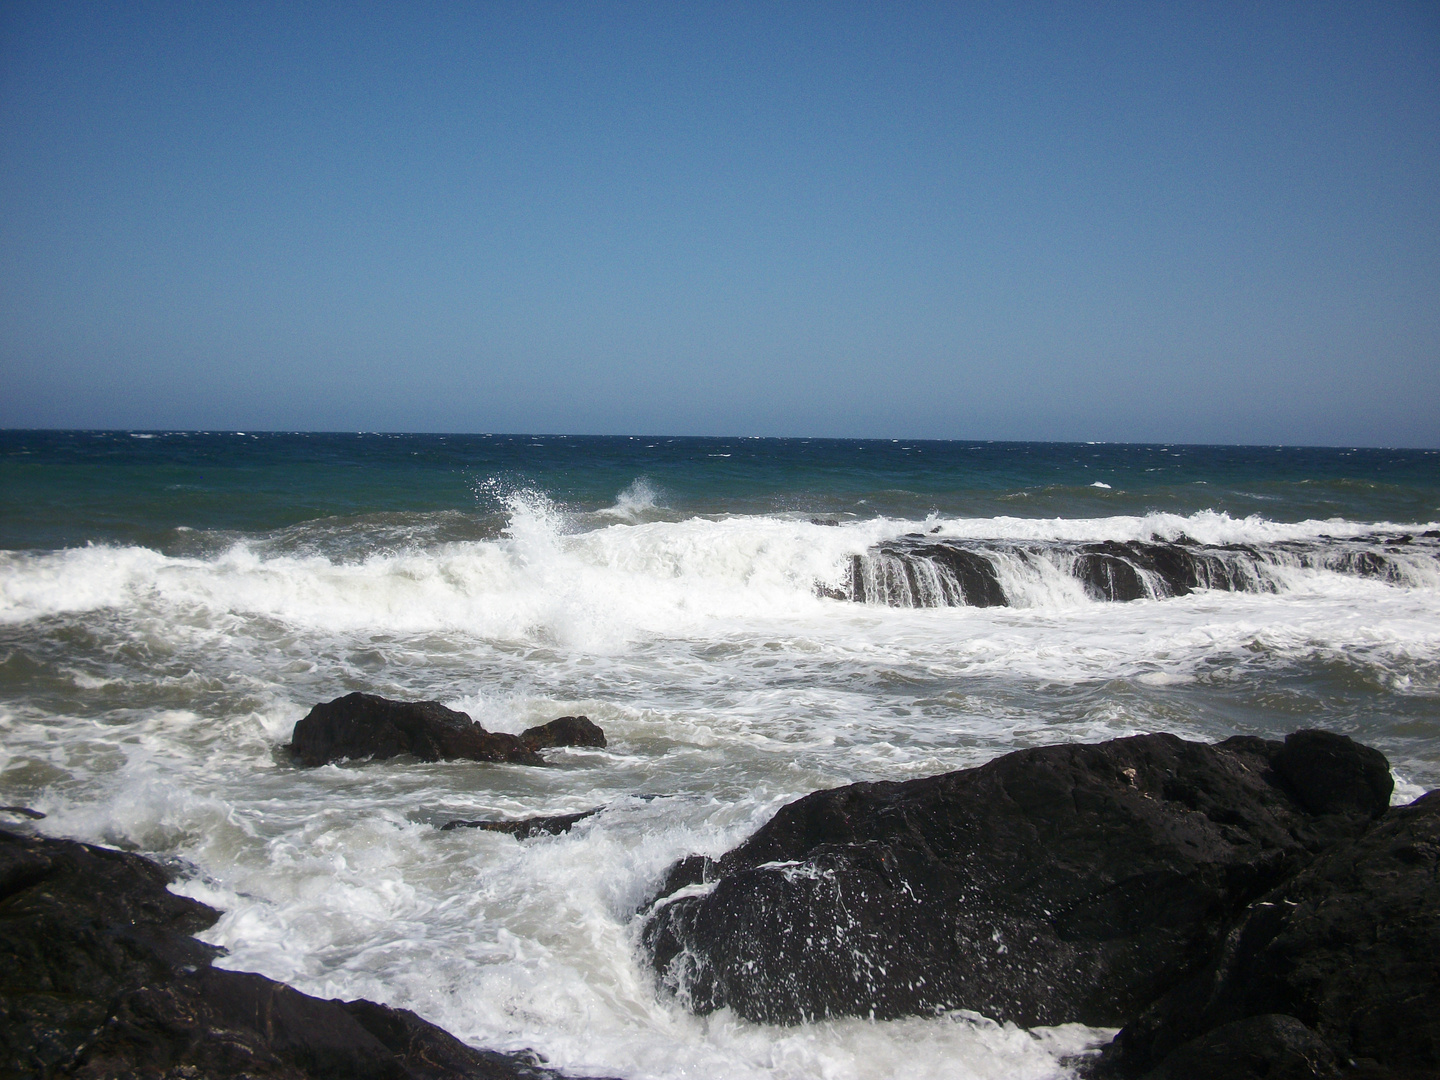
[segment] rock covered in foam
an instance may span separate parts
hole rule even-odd
[[[7,1076],[101,1078],[249,1077],[258,1080],[346,1077],[361,1080],[559,1080],[559,1074],[538,1066],[531,1054],[509,1055],[470,1047],[410,1012],[370,1002],[316,999],[259,975],[214,969],[210,962],[220,951],[189,936],[213,924],[220,914],[206,905],[167,892],[168,873],[144,857],[73,842],[22,837],[0,830],[0,1072]]]
[[[312,767],[346,759],[385,759],[406,753],[423,761],[458,760],[544,765],[537,751],[541,748],[571,745],[606,745],[603,731],[584,717],[563,717],[519,735],[490,732],[464,712],[452,710],[435,701],[402,702],[357,692],[317,705],[295,725],[290,750],[303,766]]]
[[[1370,827],[1379,790],[1370,788],[1374,752],[1344,739],[1318,741],[1354,766],[1325,767],[1322,786],[1349,778],[1365,790],[1322,799],[1330,813],[1313,813],[1294,793],[1298,767],[1288,783],[1275,768],[1291,747],[1244,736],[1213,746],[1152,734],[1095,745],[1051,746],[1009,754],[982,767],[903,783],[866,783],[812,794],[784,808],[749,840],[716,862],[691,857],[672,870],[641,931],[660,979],[700,1014],[727,1006],[755,1021],[786,1022],[836,1015],[894,1017],[960,1007],[1026,1026],[1072,1022],[1118,1027],[1209,959],[1246,905],[1313,860],[1317,853]],[[1290,763],[1314,758],[1315,740],[1300,739]]]

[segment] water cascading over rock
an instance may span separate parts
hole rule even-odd
[[[1189,539],[1099,542],[966,540],[908,534],[851,557],[843,585],[833,594],[857,602],[911,608],[1030,606],[1042,598],[1120,602],[1181,596],[1200,590],[1262,593],[1282,591],[1293,571],[1320,571],[1385,581],[1398,585],[1440,584],[1440,531],[1423,534],[1222,545],[1206,545]]]

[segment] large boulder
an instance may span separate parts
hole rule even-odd
[[[167,892],[167,872],[140,856],[67,841],[27,838],[0,830],[0,1075],[42,1078],[250,1077],[254,1080],[297,1080],[346,1077],[361,1080],[543,1080],[559,1080],[559,1074],[536,1065],[532,1055],[510,1055],[471,1048],[410,1012],[370,1002],[316,999],[258,975],[214,969],[210,962],[220,951],[189,936],[214,923],[219,914],[205,905]]]
[[[529,729],[521,735],[490,732],[464,712],[452,710],[435,701],[402,702],[358,692],[316,705],[295,725],[289,749],[302,765],[312,767],[346,759],[384,759],[407,753],[423,761],[464,760],[542,765],[538,749],[566,745],[605,745],[604,732],[585,717],[563,717],[542,726]]]
[[[1213,962],[1178,986],[1118,1034],[1096,1071],[1110,1076],[1149,1076],[1157,1080],[1207,1075],[1191,1066],[1194,1059],[1221,1054],[1280,1057],[1301,1040],[1324,1048],[1324,1057],[1361,1067],[1369,1073],[1399,1077],[1440,1076],[1440,791],[1389,812],[1376,827],[1354,842],[1342,844],[1248,907]],[[1247,1079],[1276,1074],[1258,1067],[1235,1076]],[[1287,1021],[1284,1029],[1272,1023],[1277,1016]]]
[[[1284,744],[1242,736],[1211,746],[1160,734],[1019,751],[973,769],[902,783],[864,783],[813,794],[787,806],[745,843],[714,862],[694,856],[674,866],[645,918],[641,937],[662,983],[699,1014],[727,1006],[755,1021],[788,1023],[840,1014],[891,1018],[960,1007],[1027,1026],[1072,1022],[1119,1027],[1210,958],[1246,905],[1308,863],[1328,845],[1363,834],[1389,800],[1389,776],[1382,755],[1342,737],[1298,732]]]

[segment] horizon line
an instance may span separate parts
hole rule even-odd
[[[1289,443],[1189,442],[1182,440],[1049,439],[944,438],[919,437],[798,435],[684,434],[614,434],[571,432],[512,432],[388,430],[371,429],[199,428],[161,427],[152,428],[0,427],[0,435],[20,434],[173,435],[227,435],[257,437],[264,435],[285,435],[296,436],[331,435],[409,437],[506,438],[720,440],[785,442],[976,443],[991,445],[1015,445],[1218,448],[1232,449],[1365,450],[1440,453],[1440,446],[1361,445],[1350,443]]]

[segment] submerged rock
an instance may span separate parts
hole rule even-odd
[[[317,705],[296,724],[289,748],[302,765],[312,767],[346,759],[372,758],[383,759],[407,753],[423,761],[464,760],[542,765],[539,748],[570,745],[605,745],[603,731],[584,717],[563,717],[519,735],[490,732],[464,712],[452,710],[435,701],[401,702],[357,692]]]
[[[1312,865],[1250,905],[1229,934],[1217,958],[1124,1028],[1106,1050],[1097,1072],[1110,1076],[1172,1078],[1214,1075],[1195,1063],[1225,1055],[1282,1060],[1301,1046],[1321,1045],[1330,1060],[1356,1063],[1376,1075],[1440,1076],[1440,791],[1391,811],[1366,835],[1327,852]],[[1282,1075],[1257,1066],[1250,1072],[1224,1073],[1238,1077]]]
[[[316,999],[259,975],[215,969],[210,963],[221,951],[189,936],[213,924],[220,914],[206,905],[167,892],[167,872],[140,856],[72,842],[24,837],[0,830],[0,1072],[7,1076],[105,1078],[247,1077],[262,1080],[345,1077],[366,1080],[558,1080],[560,1074],[536,1065],[533,1055],[475,1050],[412,1013],[371,1002]]]
[[[1159,735],[1019,751],[974,769],[902,783],[865,783],[813,794],[785,807],[750,839],[717,861],[693,857],[673,867],[642,928],[642,940],[663,983],[699,1014],[727,1006],[753,1021],[786,1023],[841,1014],[892,1018],[960,1007],[1026,1026],[1072,1022],[1119,1027],[1211,958],[1247,905],[1313,860],[1326,846],[1361,835],[1389,802],[1389,771],[1379,753],[1327,733],[1296,733],[1284,744],[1240,736],[1212,746]]]
[[[453,820],[441,826],[441,831],[450,831],[462,828],[507,833],[521,840],[540,835],[557,835],[567,832],[578,822],[599,813],[599,808],[574,814],[554,816],[539,816],[513,820]]]

